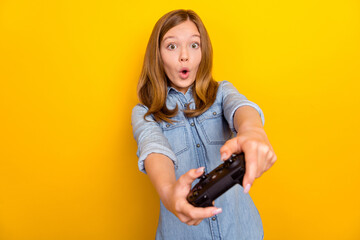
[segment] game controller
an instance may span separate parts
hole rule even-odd
[[[243,153],[237,155],[233,155],[227,160],[209,173],[207,174],[204,173],[200,178],[199,176],[200,181],[192,188],[187,197],[189,203],[196,207],[206,207],[213,206],[212,202],[236,184],[242,185],[243,178],[245,173],[245,157]]]

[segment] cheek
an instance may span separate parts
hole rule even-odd
[[[171,67],[168,63],[168,62],[163,61],[164,67],[163,65],[165,73],[169,76],[170,76],[172,71],[171,72]]]
[[[201,49],[199,49],[196,53],[195,58],[198,65],[200,63],[202,58]]]
[[[201,56],[201,52],[196,58],[196,64],[198,68],[200,64],[201,62],[201,58],[202,60]]]
[[[169,68],[168,60],[166,55],[161,53],[161,58],[163,65],[164,70],[166,74],[168,74]]]
[[[164,66],[165,69],[170,70],[172,68],[173,64],[172,65],[173,60],[172,60],[171,56],[167,55],[169,54],[164,54],[163,56],[162,54],[162,59]]]
[[[164,71],[168,78],[171,80],[173,79],[173,74],[174,76],[173,72],[171,62],[167,61],[169,60],[164,58],[161,60],[163,61],[163,65]]]

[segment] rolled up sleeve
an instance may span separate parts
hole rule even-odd
[[[138,166],[140,171],[146,174],[144,162],[148,155],[152,153],[159,153],[164,155],[170,158],[173,162],[175,167],[177,166],[177,160],[175,155],[172,150],[167,138],[164,135],[161,128],[158,123],[154,120],[152,116],[146,116],[147,121],[143,118],[147,111],[147,107],[143,105],[138,104],[133,108],[131,117],[133,132],[134,137],[137,143],[138,148],[137,150],[138,162]]]
[[[231,130],[231,131],[235,132],[234,120],[234,116],[236,111],[239,107],[246,106],[250,106],[256,109],[261,117],[262,122],[263,126],[265,122],[264,116],[262,111],[258,105],[248,100],[247,99],[244,95],[240,94],[237,89],[233,86],[233,84],[227,81],[222,81],[220,85],[222,93],[223,101],[224,116],[228,123]]]

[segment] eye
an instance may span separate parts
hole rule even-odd
[[[172,50],[174,50],[178,47],[174,44],[169,44],[167,47],[167,49]]]
[[[191,46],[192,48],[196,49],[200,47],[200,44],[198,43],[192,43]]]

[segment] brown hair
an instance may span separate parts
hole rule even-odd
[[[212,68],[213,54],[211,42],[205,27],[198,15],[193,10],[184,10],[180,9],[169,12],[159,19],[155,25],[150,37],[145,54],[142,71],[140,77],[137,90],[139,99],[141,103],[148,107],[148,111],[143,118],[152,114],[156,121],[174,122],[170,118],[176,115],[178,111],[178,106],[171,110],[166,107],[166,103],[168,80],[164,70],[160,52],[160,44],[165,34],[172,28],[187,20],[192,21],[196,26],[200,34],[201,58],[193,88],[193,95],[195,103],[195,109],[192,110],[188,108],[184,111],[186,117],[194,117],[198,116],[207,110],[215,101],[218,84],[212,77]]]

